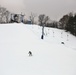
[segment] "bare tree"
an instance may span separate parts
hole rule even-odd
[[[40,25],[42,26],[44,23],[43,24],[44,18],[44,16],[46,15],[43,14],[39,15],[38,19],[39,18],[39,20],[38,20]]]
[[[0,23],[4,22],[2,21],[4,17],[3,17],[6,9],[0,6]]]
[[[7,11],[6,8],[0,6],[0,23],[8,23],[9,13],[8,9]]]
[[[41,16],[40,14],[38,18],[39,18],[38,22],[39,20],[39,23],[41,26],[46,25],[49,20],[49,17],[44,15],[45,14],[41,14]]]
[[[9,23],[10,19],[10,12],[7,10],[5,14],[6,18],[6,22]]]
[[[36,22],[34,22],[36,15],[35,13],[31,13],[31,15],[29,17],[32,25],[33,24]]]
[[[38,20],[40,25],[42,26],[42,32],[41,39],[44,39],[44,28],[47,23],[49,19],[49,17],[44,15],[45,14],[41,14],[40,16],[39,14],[39,20]]]

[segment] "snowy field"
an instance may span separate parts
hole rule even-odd
[[[76,75],[76,37],[67,32],[66,32],[63,30],[56,29],[52,28],[45,28],[45,35],[44,40],[41,40],[41,27],[36,25],[26,25],[21,23],[19,24],[13,23],[15,24],[1,24],[0,27],[0,75]],[[31,51],[32,51],[33,54],[34,55],[29,57],[28,52]],[[64,42],[64,44],[61,44],[61,42]]]

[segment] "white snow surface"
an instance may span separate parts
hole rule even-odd
[[[35,25],[21,24],[23,23],[18,24],[14,23],[15,24],[0,24],[0,75],[76,75],[76,37],[72,35],[68,32],[66,32],[63,30],[52,28],[45,27],[45,35],[43,41],[41,38],[42,27],[38,26],[39,25]],[[28,52],[31,51],[32,51],[33,54],[34,55],[29,57]],[[61,42],[64,42],[64,44],[61,44]]]

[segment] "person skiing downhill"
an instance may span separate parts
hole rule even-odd
[[[30,51],[28,52],[29,56],[32,56],[32,52]]]

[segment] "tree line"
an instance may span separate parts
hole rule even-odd
[[[0,21],[1,25],[3,23],[11,23],[15,22],[19,23],[22,22],[26,24],[37,24],[41,26],[44,25],[48,27],[57,27],[57,22],[55,21],[50,22],[50,20],[49,16],[47,16],[44,14],[40,14],[38,17],[38,21],[36,23],[35,18],[38,16],[34,13],[31,13],[29,17],[29,20],[24,18],[26,17],[25,14],[19,13],[21,14],[12,13],[5,8],[0,6]]]
[[[73,14],[71,11],[71,13],[64,15],[59,21],[62,28],[63,29],[70,32],[72,34],[76,36],[76,14]]]
[[[35,22],[35,18],[38,16],[34,13],[31,13],[29,17],[29,20],[27,20],[23,17],[25,17],[25,14],[21,14],[23,13],[19,14],[9,12],[6,8],[0,6],[0,21],[1,25],[3,23],[15,23],[13,22],[19,23],[24,22],[22,23],[29,24],[35,24],[46,27],[51,27],[56,28],[63,29],[70,32],[72,34],[76,36],[76,14],[73,14],[72,12],[68,14],[62,16],[64,17],[60,18],[60,20],[58,21],[52,21],[49,16],[47,16],[44,14],[40,14],[38,17],[38,22]]]
[[[12,13],[10,12],[5,8],[0,6],[0,21],[1,25],[3,23],[14,23],[14,22],[18,23],[23,22],[24,18],[25,15],[21,13],[21,14]]]

